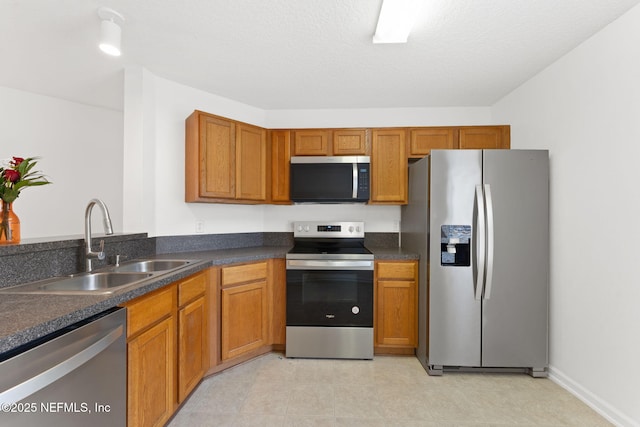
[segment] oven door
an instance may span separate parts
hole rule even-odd
[[[346,269],[342,267],[316,267],[322,263],[314,260],[315,267],[307,269],[293,269],[289,266],[286,273],[287,281],[287,326],[308,326],[373,327],[373,262],[364,262],[371,264],[371,270],[351,269]]]

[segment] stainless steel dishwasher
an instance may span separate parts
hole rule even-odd
[[[126,309],[115,308],[63,329],[26,346],[0,356],[0,426],[48,427],[108,427],[126,426]]]

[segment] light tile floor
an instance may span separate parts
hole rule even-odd
[[[523,374],[448,373],[440,377],[429,377],[415,357],[376,356],[373,361],[296,359],[287,359],[280,353],[271,353],[205,379],[194,392],[169,424],[170,427],[219,426],[377,426],[448,426],[611,426],[606,420],[558,385],[547,379],[535,379]]]

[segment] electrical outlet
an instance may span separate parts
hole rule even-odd
[[[393,224],[393,231],[395,232],[399,232],[400,230],[400,221],[394,221]]]
[[[204,233],[204,221],[201,221],[199,220],[195,222],[195,232],[199,234]]]

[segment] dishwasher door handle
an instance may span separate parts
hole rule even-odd
[[[80,351],[23,382],[16,385],[0,393],[0,404],[9,404],[16,403],[35,393],[58,380],[79,367],[93,358],[109,347],[113,343],[124,333],[124,327],[121,325],[109,331],[94,339],[93,342]]]

